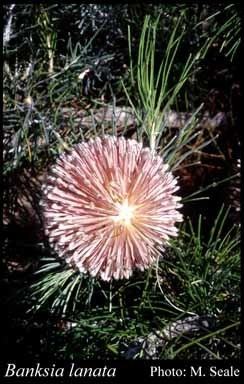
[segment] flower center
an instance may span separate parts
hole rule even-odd
[[[131,224],[131,219],[133,218],[134,214],[134,207],[128,204],[128,200],[127,198],[121,203],[117,203],[118,213],[118,215],[113,217],[114,222],[119,223],[125,226],[127,226]]]

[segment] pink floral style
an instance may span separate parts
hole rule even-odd
[[[42,199],[45,232],[51,244],[60,256],[65,258],[70,265],[75,266],[82,272],[88,272],[93,276],[97,276],[106,281],[131,277],[134,269],[144,270],[155,262],[159,250],[163,249],[169,238],[177,235],[177,229],[174,224],[182,220],[182,215],[178,211],[180,197],[172,194],[179,189],[176,180],[168,169],[168,165],[163,163],[162,158],[152,153],[149,148],[143,148],[142,144],[134,140],[127,140],[121,137],[106,136],[75,145],[69,152],[61,155],[51,170],[43,187],[43,201]]]

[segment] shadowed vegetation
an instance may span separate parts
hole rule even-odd
[[[240,358],[239,326],[240,316],[240,85],[239,73],[240,35],[240,18],[238,6],[230,5],[223,7],[208,4],[170,5],[145,5],[51,4],[4,4],[3,71],[3,247],[1,291],[5,292],[2,302],[5,323],[3,338],[7,356],[18,359],[24,348],[26,357],[70,358],[127,359],[143,358],[220,359]],[[130,280],[106,283],[69,268],[50,248],[44,234],[40,205],[41,186],[48,170],[59,154],[81,141],[106,134],[111,134],[139,140],[163,157],[179,180],[185,220],[180,227],[179,236],[172,241],[150,270],[134,274]]]

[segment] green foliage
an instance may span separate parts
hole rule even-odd
[[[39,28],[39,34],[42,48],[44,49],[46,57],[47,57],[48,61],[48,72],[51,76],[54,70],[54,59],[55,51],[57,43],[57,34],[54,28],[50,19],[50,17],[47,11],[41,8],[39,14],[37,18],[37,24]]]
[[[131,53],[131,32],[129,27],[129,44],[131,85],[137,96],[137,100],[136,105],[132,100],[124,84],[124,90],[138,120],[140,128],[138,135],[141,140],[144,131],[149,139],[150,146],[153,151],[158,151],[160,139],[163,137],[163,142],[160,143],[160,147],[165,155],[165,160],[172,166],[176,168],[189,156],[193,153],[208,145],[213,140],[207,141],[200,146],[193,147],[182,156],[182,148],[189,143],[200,133],[196,131],[196,121],[198,113],[201,107],[195,112],[192,117],[185,125],[179,135],[169,140],[167,128],[167,114],[176,103],[178,96],[184,85],[190,78],[196,70],[196,66],[199,62],[205,56],[209,46],[209,42],[207,38],[205,42],[195,54],[190,52],[185,62],[181,64],[180,71],[177,71],[177,76],[174,75],[174,83],[172,83],[173,74],[176,70],[177,58],[177,54],[185,33],[184,22],[184,14],[181,14],[173,26],[169,36],[166,37],[168,42],[157,72],[155,67],[156,57],[156,51],[157,31],[161,15],[160,14],[154,22],[148,15],[145,19],[140,38],[138,53],[138,57],[136,65],[137,71],[135,76],[134,71],[134,64]]]
[[[240,241],[239,226],[234,226],[225,234],[223,230],[229,210],[226,210],[222,207],[208,237],[204,240],[202,216],[199,217],[197,232],[194,229],[190,221],[182,227],[181,238],[172,242],[172,252],[174,256],[171,261],[166,261],[163,267],[159,268],[159,273],[164,272],[165,278],[173,274],[175,284],[181,288],[181,293],[174,293],[177,298],[176,305],[187,305],[187,311],[204,314],[205,313],[219,315],[223,312],[226,307],[225,299],[228,298],[230,302],[234,303],[239,295],[239,288],[238,284],[240,269],[240,256],[239,251]],[[189,227],[187,231],[186,226]]]
[[[240,295],[239,278],[240,274],[239,227],[234,227],[228,230],[225,225],[229,210],[222,207],[209,234],[204,236],[202,232],[203,223],[200,215],[196,231],[189,220],[182,226],[179,237],[171,242],[164,255],[159,258],[157,265],[144,273],[137,273],[130,281],[105,283],[61,266],[57,260],[48,260],[38,272],[41,277],[32,287],[34,301],[32,311],[43,311],[46,306],[53,313],[61,315],[68,328],[69,347],[64,352],[70,357],[76,357],[85,353],[83,357],[96,358],[97,356],[114,358],[121,357],[130,350],[130,345],[142,337],[147,337],[153,330],[162,331],[165,327],[178,319],[183,319],[188,315],[211,316],[215,323],[215,327],[203,329],[192,336],[182,334],[171,340],[167,341],[160,353],[160,358],[189,358],[189,356],[211,358],[225,358],[225,352],[219,350],[219,343],[231,347],[232,356],[238,356],[239,347],[232,342],[239,325],[239,299]],[[141,349],[134,357],[145,357]]]
[[[240,19],[233,4],[219,11],[219,6],[152,4],[137,5],[67,4],[63,7],[56,4],[50,6],[42,4],[17,4],[11,7],[5,6],[5,27],[9,24],[9,33],[4,41],[3,96],[4,175],[7,181],[15,178],[16,173],[31,168],[36,172],[43,172],[59,153],[84,139],[104,134],[104,125],[95,124],[94,111],[112,102],[113,111],[117,104],[123,106],[129,102],[137,118],[136,136],[159,153],[175,172],[200,163],[197,156],[203,149],[216,144],[217,136],[215,132],[203,132],[198,126],[207,90],[197,77],[198,73],[204,73],[207,55],[224,54],[232,63],[236,60],[240,42]],[[18,334],[21,353],[23,343],[31,357],[34,349],[32,337],[37,334],[36,358],[42,354],[57,358],[145,358],[146,354],[141,345],[141,339],[191,315],[208,316],[214,319],[212,327],[202,327],[193,334],[181,334],[163,343],[156,355],[161,358],[239,358],[239,331],[240,275],[239,228],[235,225],[228,230],[229,211],[222,207],[210,233],[206,233],[205,227],[207,216],[199,216],[197,226],[188,217],[181,228],[179,237],[172,241],[154,267],[143,273],[135,273],[129,281],[106,283],[75,271],[55,257],[39,238],[45,256],[41,261],[41,267],[24,282],[25,288],[18,300],[26,306],[21,310],[12,305],[12,317],[16,316],[16,330],[23,319],[22,331],[30,334],[29,346]],[[179,106],[193,113],[181,130],[170,130],[167,126],[167,113],[172,109],[178,110]],[[206,187],[197,185],[193,193],[184,199],[184,203],[194,200],[209,199],[208,195],[197,197],[211,187],[219,187],[223,181],[230,181],[234,176],[225,175],[223,179],[215,181]],[[4,199],[13,205],[6,204],[12,219],[16,213],[20,198],[15,191],[10,197],[10,189],[5,189]],[[91,116],[92,124],[86,129],[80,123],[79,117]],[[87,69],[93,73],[86,85],[83,80]],[[37,264],[39,255],[34,245],[32,258]],[[110,133],[116,134],[115,124],[112,118]],[[7,277],[7,281],[15,284],[15,278]],[[24,186],[25,194],[28,198],[28,186]],[[123,127],[123,134],[127,134],[127,127]],[[43,229],[38,226],[39,236]],[[129,34],[129,49],[126,41]]]
[[[217,30],[214,36],[212,37],[211,42],[219,45],[220,52],[222,52],[232,61],[239,52],[241,43],[241,18],[234,4],[228,4],[222,11],[218,11],[207,17],[195,26],[201,25],[208,28],[208,24],[212,24],[212,29]],[[225,19],[223,23],[219,29],[217,19],[225,14],[226,21]]]

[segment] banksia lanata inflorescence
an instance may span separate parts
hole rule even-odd
[[[161,157],[156,155],[148,148],[144,148],[137,141],[108,136],[103,138],[98,138],[76,145],[67,153],[62,154],[52,168],[43,187],[43,211],[45,231],[51,244],[60,256],[65,258],[70,265],[75,266],[82,272],[88,272],[93,276],[99,276],[104,280],[129,278],[135,268],[142,270],[148,267],[156,260],[158,253],[168,241],[169,237],[177,235],[177,229],[174,223],[182,220],[182,216],[178,211],[180,197],[172,195],[178,188],[176,180],[168,169],[167,164],[163,164]]]

